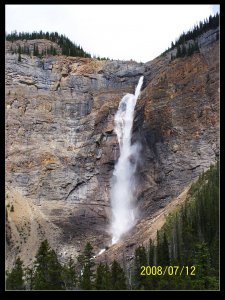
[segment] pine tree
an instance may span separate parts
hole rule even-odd
[[[33,56],[39,56],[39,50],[38,45],[34,44]]]
[[[209,250],[206,243],[204,242],[203,242],[196,245],[193,260],[193,266],[194,264],[197,270],[197,276],[200,278],[210,275],[211,269],[210,257]]]
[[[195,52],[199,52],[200,51],[199,48],[197,40],[194,44],[194,50]]]
[[[22,53],[20,44],[19,43],[18,49],[18,53],[21,54]]]
[[[62,269],[62,275],[63,281],[65,285],[65,288],[71,290],[75,288],[77,283],[77,277],[75,268],[75,264],[74,260],[70,257],[68,264],[64,265]]]
[[[97,267],[96,275],[95,286],[96,290],[109,290],[110,288],[110,270],[108,264],[103,265],[105,264],[100,263]]]
[[[185,57],[186,55],[186,49],[185,45],[182,45],[181,56],[181,57]]]
[[[163,239],[161,247],[161,266],[163,266],[170,265],[169,248],[168,241],[165,233],[164,231],[163,238]]]
[[[116,260],[114,260],[111,267],[111,289],[114,290],[126,290],[126,278],[123,270],[119,264]]]
[[[102,282],[102,288],[106,290],[109,290],[111,285],[111,278],[110,269],[107,263],[104,266],[104,276]]]
[[[50,54],[53,55],[53,46],[51,44],[50,49]]]
[[[187,53],[188,56],[191,56],[193,52],[193,48],[191,43],[189,43]]]
[[[141,276],[142,265],[143,266],[147,266],[147,258],[146,251],[144,246],[139,246],[135,251],[134,270],[134,288],[137,289],[142,289],[145,287],[146,277],[147,276]]]
[[[153,239],[150,239],[149,244],[149,265],[154,265],[155,249],[154,244],[152,240]]]
[[[157,229],[157,236],[156,240],[157,238],[156,253],[156,264],[159,265],[160,265],[161,255],[161,242],[159,234],[159,232]]]
[[[92,245],[88,242],[85,247],[84,251],[82,255],[78,256],[78,262],[80,263],[81,269],[80,284],[80,288],[85,290],[89,290],[92,289],[93,285],[93,269],[94,265],[93,258],[94,252],[93,254],[93,249]]]
[[[177,57],[178,59],[181,55],[181,49],[179,44],[177,47],[176,59]]]
[[[61,274],[62,268],[59,262],[58,261],[56,254],[50,247],[47,240],[44,240],[41,244],[37,253],[36,258],[34,265],[35,270],[34,277],[34,289],[37,290],[60,290],[64,289],[64,286]]]
[[[175,236],[175,245],[176,253],[174,253],[174,257],[175,259],[180,265],[183,264],[182,255],[182,246],[183,244],[181,236],[181,226],[179,226],[179,217],[176,213],[175,218],[174,224]]]
[[[194,265],[196,271],[196,275],[193,281],[192,282],[192,288],[195,289],[209,289],[213,288],[217,289],[218,287],[219,281],[218,283],[218,278],[214,276],[214,271],[212,267],[211,266],[211,262],[209,250],[206,243],[204,242],[203,242],[196,245],[195,251],[193,259],[193,267]]]
[[[103,285],[104,271],[104,266],[101,262],[97,267],[96,276],[95,287],[97,290],[101,290],[103,289]]]
[[[151,267],[156,265],[156,258],[157,246],[155,246],[151,238],[149,241],[148,262],[148,264],[147,265]],[[152,290],[157,289],[158,285],[159,278],[156,276],[145,276],[145,289],[147,289]]]
[[[15,264],[11,272],[7,272],[6,275],[7,276],[6,283],[6,290],[24,290],[25,288],[23,277],[24,276],[23,263],[20,258],[17,258],[15,262]]]

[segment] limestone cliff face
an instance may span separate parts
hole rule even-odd
[[[119,155],[119,149],[115,133],[113,132],[114,116],[121,98],[127,93],[133,93],[140,76],[144,74],[144,85],[137,105],[133,133],[133,141],[137,140],[142,144],[141,161],[138,172],[137,204],[139,207],[140,219],[150,215],[167,204],[185,188],[202,170],[207,169],[219,154],[219,42],[214,39],[218,30],[210,31],[199,39],[201,47],[199,52],[188,58],[177,59],[171,62],[169,53],[145,64],[129,61],[98,61],[93,59],[57,56],[40,59],[22,55],[22,61],[18,63],[18,56],[9,53],[10,45],[6,43],[6,175],[7,204],[17,203],[18,211],[11,212],[8,208],[8,231],[11,236],[8,246],[8,262],[11,263],[11,253],[23,255],[26,265],[38,246],[39,242],[32,246],[32,252],[28,243],[29,238],[21,239],[19,232],[24,225],[22,219],[16,216],[20,207],[22,215],[24,202],[34,212],[29,221],[36,235],[35,239],[46,237],[59,254],[63,257],[71,253],[76,254],[87,240],[93,244],[96,250],[104,246],[111,239],[108,233],[110,214],[110,180],[115,163]],[[28,229],[27,236],[31,234]]]
[[[204,39],[200,38],[201,45],[200,52],[195,54],[190,57],[182,58],[168,63],[169,53],[167,57],[161,57],[149,63],[149,68],[153,70],[157,67],[158,71],[149,81],[141,96],[140,100],[137,107],[136,130],[136,136],[139,137],[143,146],[143,159],[144,163],[140,170],[140,181],[146,183],[141,185],[142,193],[140,198],[142,209],[140,209],[148,214],[162,206],[164,206],[197,176],[214,162],[219,153],[219,64],[218,41],[203,45]],[[147,202],[146,199],[152,199]]]

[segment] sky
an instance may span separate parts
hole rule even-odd
[[[182,33],[187,31],[195,25],[219,11],[220,5],[34,5],[5,5],[5,11],[6,21],[5,28],[6,32],[10,33],[15,30],[27,32],[38,31],[56,31],[60,34],[64,34],[73,42],[82,46],[84,50],[92,55],[113,59],[128,60],[132,59],[138,62],[146,62],[151,60],[158,56],[168,48]]]

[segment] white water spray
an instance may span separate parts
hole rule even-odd
[[[104,251],[105,252],[106,249],[104,248],[105,249],[101,249],[97,255],[97,256],[101,255]]]
[[[136,214],[135,209],[135,199],[134,195],[135,189],[135,177],[134,177],[140,148],[138,144],[131,145],[132,130],[135,106],[143,83],[143,75],[140,78],[134,94],[128,94],[124,96],[120,102],[115,118],[115,130],[118,139],[120,151],[120,156],[114,170],[111,186],[112,223],[111,226],[112,244],[116,243],[121,237],[125,233],[135,225],[135,218]]]

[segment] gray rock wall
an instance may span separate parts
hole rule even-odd
[[[170,61],[170,52],[145,64],[133,62],[111,61],[100,61],[83,58],[57,56],[40,59],[22,55],[22,61],[18,63],[18,56],[6,52],[6,75],[5,79],[6,91],[6,186],[14,187],[26,197],[30,198],[42,208],[48,202],[49,210],[43,212],[52,222],[64,230],[64,243],[76,244],[77,237],[84,242],[90,238],[94,243],[109,239],[108,228],[110,213],[110,180],[115,163],[119,155],[118,143],[114,131],[114,118],[120,99],[127,93],[133,93],[140,76],[144,74],[144,85],[137,105],[133,133],[133,141],[139,141],[142,145],[141,158],[137,176],[138,184],[137,195],[140,217],[152,213],[165,205],[215,160],[219,154],[219,41],[214,39],[216,31],[204,35],[199,39],[201,52],[190,57]],[[60,217],[56,212],[56,202],[65,203],[65,211],[60,207]]]

